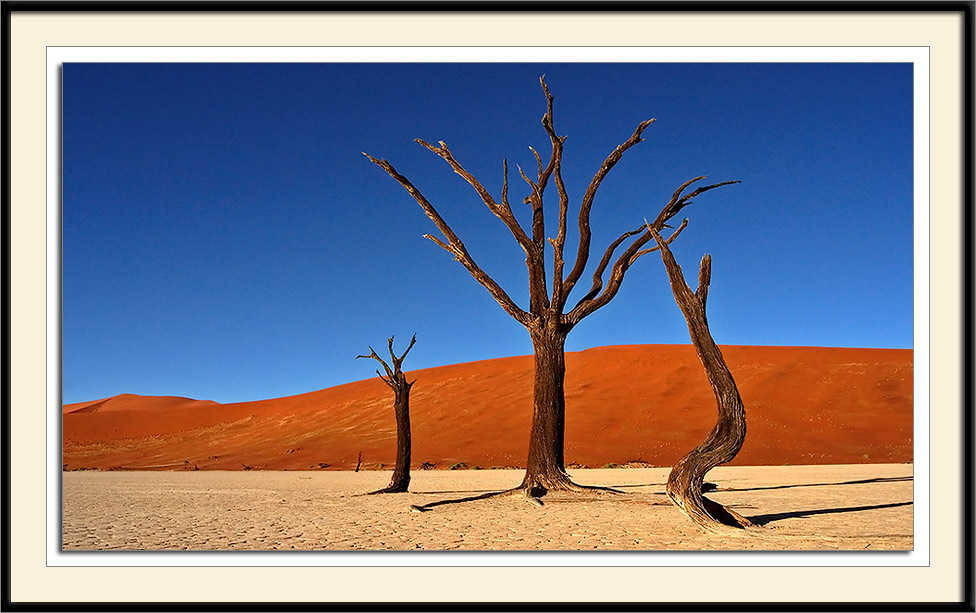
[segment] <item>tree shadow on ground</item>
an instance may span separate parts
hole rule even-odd
[[[620,485],[616,484],[611,486],[611,487],[619,489],[626,489],[648,487],[662,487],[666,485],[665,483],[649,483],[645,484],[628,484]]]
[[[881,483],[904,482],[913,480],[912,476],[904,477],[885,477],[830,483],[817,483],[764,486],[741,488],[730,487],[728,488],[717,488],[721,491],[735,492],[748,491],[755,491],[809,487],[816,487],[846,485],[852,485],[876,483]]]
[[[816,515],[854,512],[906,506],[912,505],[913,501],[892,503],[854,507],[845,507],[799,511],[794,511],[781,513],[767,514],[748,517],[749,521],[756,525],[763,526],[775,521],[786,519],[805,517]]]
[[[492,489],[473,489],[471,490],[411,490],[411,493],[424,495],[463,494],[475,494],[496,493],[500,490]]]
[[[478,495],[455,499],[442,500],[416,505],[410,505],[412,510],[421,512],[430,510],[435,507],[444,505],[471,502],[481,500],[496,496],[513,493],[513,490],[502,490],[500,491],[490,491]],[[441,492],[444,493],[451,493],[449,492]]]
[[[538,506],[543,506],[550,502],[575,502],[598,498],[605,495],[619,495],[627,493],[608,486],[576,485],[573,491],[544,491],[537,493],[520,486],[504,490],[494,491],[489,491],[474,496],[436,501],[422,504],[410,505],[413,511],[422,512],[430,510],[435,507],[444,505],[471,502],[499,496],[520,496],[528,502]],[[545,497],[545,504],[540,498]]]

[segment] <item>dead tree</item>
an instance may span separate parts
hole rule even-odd
[[[719,532],[750,527],[754,525],[745,518],[724,506],[701,495],[705,474],[714,467],[731,461],[742,447],[746,434],[746,418],[744,406],[731,373],[725,362],[721,352],[710,333],[706,315],[706,305],[711,273],[711,256],[706,254],[700,263],[698,289],[691,291],[666,241],[649,223],[648,229],[657,244],[668,275],[675,300],[684,315],[691,339],[710,383],[718,405],[718,416],[716,424],[704,441],[674,465],[667,481],[666,491],[671,501],[698,526],[708,531]]]
[[[575,261],[569,272],[564,275],[564,257],[569,201],[561,173],[565,136],[558,136],[553,125],[553,99],[543,77],[540,81],[547,103],[542,125],[551,142],[551,153],[546,164],[534,149],[530,148],[538,165],[534,180],[518,169],[530,193],[522,200],[531,210],[531,229],[524,230],[510,204],[507,160],[502,162],[503,182],[499,201],[455,157],[442,140],[437,147],[420,139],[415,141],[442,159],[473,188],[487,208],[508,228],[524,252],[528,271],[529,303],[527,311],[520,307],[475,261],[461,240],[422,193],[387,161],[364,154],[405,188],[441,232],[445,240],[429,235],[423,235],[448,252],[482,285],[507,313],[527,329],[532,340],[534,355],[534,383],[533,414],[526,473],[518,489],[534,497],[551,490],[579,490],[565,471],[564,456],[565,406],[564,391],[565,358],[564,348],[567,335],[581,320],[609,303],[616,295],[629,268],[641,256],[657,248],[642,249],[652,238],[642,224],[624,233],[606,248],[593,274],[591,287],[575,304],[567,308],[569,296],[581,278],[590,256],[591,231],[590,216],[596,193],[610,171],[628,149],[642,141],[642,134],[654,119],[639,122],[632,135],[609,154],[591,179],[581,199],[578,216],[579,240]],[[662,231],[671,215],[664,214],[670,209],[675,213],[699,193],[736,181],[730,181],[702,187],[682,197],[681,191],[700,178],[684,183],[652,225]],[[552,182],[560,205],[555,237],[547,237],[543,203],[544,192]],[[553,267],[550,292],[544,255],[547,243],[551,246]],[[616,258],[615,253],[622,245],[626,245]]]
[[[409,392],[415,381],[408,382],[401,368],[402,362],[416,341],[415,334],[407,348],[400,357],[396,356],[393,349],[394,337],[389,337],[388,343],[392,364],[392,368],[370,347],[371,354],[357,356],[357,358],[372,358],[378,361],[383,367],[385,371],[385,376],[377,369],[377,374],[394,392],[394,410],[397,428],[397,453],[394,471],[390,485],[370,494],[407,492],[410,478],[411,441],[409,411]]]

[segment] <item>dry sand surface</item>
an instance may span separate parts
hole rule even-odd
[[[129,394],[63,406],[63,462],[68,470],[83,468],[138,470],[208,469],[241,470],[247,467],[264,470],[353,469],[361,452],[365,468],[392,467],[396,453],[396,436],[390,388],[375,378],[290,397],[231,404],[171,397],[146,397]],[[734,465],[905,463],[913,462],[913,354],[911,350],[785,347],[722,346],[722,351],[736,380],[747,410],[748,435]],[[608,346],[567,353],[565,457],[568,464],[591,468],[637,460],[652,466],[670,466],[701,442],[715,423],[716,404],[692,345]],[[460,462],[485,468],[525,466],[532,409],[532,357],[522,356],[412,371],[407,375],[417,381],[410,396],[414,467],[426,461],[441,469]]]
[[[667,501],[663,491],[668,468],[571,470],[578,483],[612,485],[625,493],[549,494],[538,507],[522,496],[505,496],[438,506],[424,512],[411,511],[410,506],[473,496],[518,485],[522,470],[414,471],[410,494],[361,495],[388,483],[389,471],[291,471],[67,472],[63,474],[63,549],[68,550],[694,550],[911,550],[913,545],[913,484],[911,463],[808,466],[721,466],[707,475],[720,488],[709,495],[762,526],[735,537],[704,535]]]

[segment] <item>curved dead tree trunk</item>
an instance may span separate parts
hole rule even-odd
[[[371,353],[367,355],[360,355],[356,358],[372,358],[378,361],[384,368],[386,375],[376,371],[379,376],[394,392],[394,407],[397,429],[397,453],[394,471],[390,485],[385,488],[369,493],[373,494],[384,493],[398,493],[407,491],[410,479],[411,439],[409,413],[409,392],[415,381],[409,383],[401,368],[402,363],[407,354],[415,343],[415,334],[408,347],[400,357],[396,356],[393,350],[393,336],[388,339],[389,351],[393,365],[392,369],[370,346]]]
[[[665,240],[653,229],[649,229],[659,247],[675,299],[686,320],[690,336],[710,383],[718,405],[718,416],[716,424],[704,441],[679,461],[672,469],[667,482],[666,491],[671,501],[697,525],[709,531],[723,531],[733,528],[745,528],[754,525],[740,515],[702,495],[702,485],[706,473],[714,467],[731,461],[741,448],[746,436],[746,419],[744,407],[733,377],[709,331],[706,314],[706,306],[711,270],[711,255],[705,255],[701,261],[697,291],[690,289]]]
[[[508,164],[503,160],[503,186],[498,200],[455,157],[442,140],[437,146],[418,139],[418,143],[442,159],[472,187],[491,213],[504,223],[524,252],[528,275],[529,303],[527,311],[519,306],[475,261],[462,241],[419,190],[387,161],[363,154],[400,184],[420,206],[442,234],[444,239],[424,235],[453,256],[510,316],[527,328],[533,342],[535,365],[533,415],[526,474],[518,489],[535,498],[550,490],[575,490],[581,487],[572,482],[565,470],[563,452],[565,423],[564,372],[564,347],[566,336],[581,320],[609,303],[616,295],[628,269],[641,256],[658,248],[642,249],[652,238],[644,224],[624,233],[607,247],[594,272],[592,286],[574,306],[568,308],[570,294],[581,279],[590,257],[590,215],[596,193],[605,178],[627,150],[642,141],[642,134],[654,119],[639,122],[632,135],[607,156],[591,179],[581,199],[578,216],[579,240],[575,261],[570,272],[564,275],[564,252],[570,202],[561,173],[565,136],[558,136],[553,125],[553,99],[543,77],[540,81],[547,104],[542,123],[552,148],[548,163],[531,147],[538,170],[532,179],[519,167],[518,172],[528,188],[528,194],[522,201],[531,213],[531,229],[524,228],[517,219],[509,200]],[[683,190],[705,177],[697,177],[681,185],[650,227],[659,230],[698,194],[736,181],[728,181],[699,188],[687,194]],[[554,183],[560,207],[555,237],[547,237],[543,201],[545,189]],[[552,249],[552,274],[549,280],[544,253],[550,245]],[[680,228],[667,240],[674,240]]]

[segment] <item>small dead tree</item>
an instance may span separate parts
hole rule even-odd
[[[524,230],[510,204],[507,160],[503,161],[503,182],[499,201],[458,161],[442,140],[437,147],[420,139],[415,141],[441,158],[472,187],[486,206],[510,231],[524,252],[528,274],[529,300],[528,311],[521,308],[475,261],[461,240],[422,193],[387,161],[364,154],[369,160],[383,169],[408,192],[440,231],[445,240],[429,235],[424,236],[451,254],[507,313],[527,329],[532,340],[534,356],[533,413],[526,472],[519,489],[534,498],[552,490],[580,490],[566,472],[564,458],[565,404],[564,389],[566,336],[579,322],[607,304],[616,296],[626,273],[639,257],[656,249],[642,249],[652,238],[642,224],[624,233],[606,248],[594,272],[590,289],[572,307],[568,297],[582,277],[589,260],[591,241],[590,214],[598,188],[626,151],[643,140],[641,135],[654,119],[640,122],[631,136],[605,158],[582,195],[578,216],[579,240],[575,261],[570,271],[564,275],[564,253],[570,200],[561,173],[565,136],[558,136],[553,124],[553,100],[543,76],[540,81],[547,103],[542,125],[551,143],[551,154],[547,163],[530,147],[537,164],[537,175],[533,180],[519,167],[519,173],[530,191],[523,201],[531,210],[531,230]],[[736,181],[728,181],[699,188],[690,194],[682,195],[683,190],[703,176],[684,183],[651,226],[661,232],[671,217],[698,194]],[[547,238],[543,202],[544,192],[551,183],[555,185],[559,206],[556,236]],[[544,254],[548,244],[552,249],[552,276],[550,289]],[[623,244],[628,244],[615,259],[615,253]],[[667,240],[673,240],[681,232],[680,228]]]
[[[718,532],[751,527],[752,523],[737,513],[701,494],[705,474],[714,467],[731,461],[741,448],[746,436],[746,418],[744,406],[731,373],[725,362],[721,352],[710,333],[706,315],[706,305],[711,273],[711,256],[706,254],[700,263],[698,289],[691,291],[668,245],[655,228],[648,224],[648,230],[658,245],[669,279],[675,300],[684,315],[692,341],[710,383],[718,405],[718,421],[704,441],[674,465],[667,481],[666,491],[673,503],[697,525],[707,531]]]
[[[389,337],[388,343],[392,364],[392,368],[370,347],[370,355],[358,355],[356,359],[365,358],[373,358],[381,364],[386,372],[385,376],[377,369],[377,374],[394,392],[394,410],[397,427],[397,451],[395,467],[391,482],[388,487],[369,493],[373,494],[384,493],[399,493],[408,491],[410,477],[411,438],[409,412],[409,392],[415,381],[408,382],[401,368],[402,362],[416,341],[415,334],[407,348],[400,357],[396,356],[393,349],[394,337]]]

